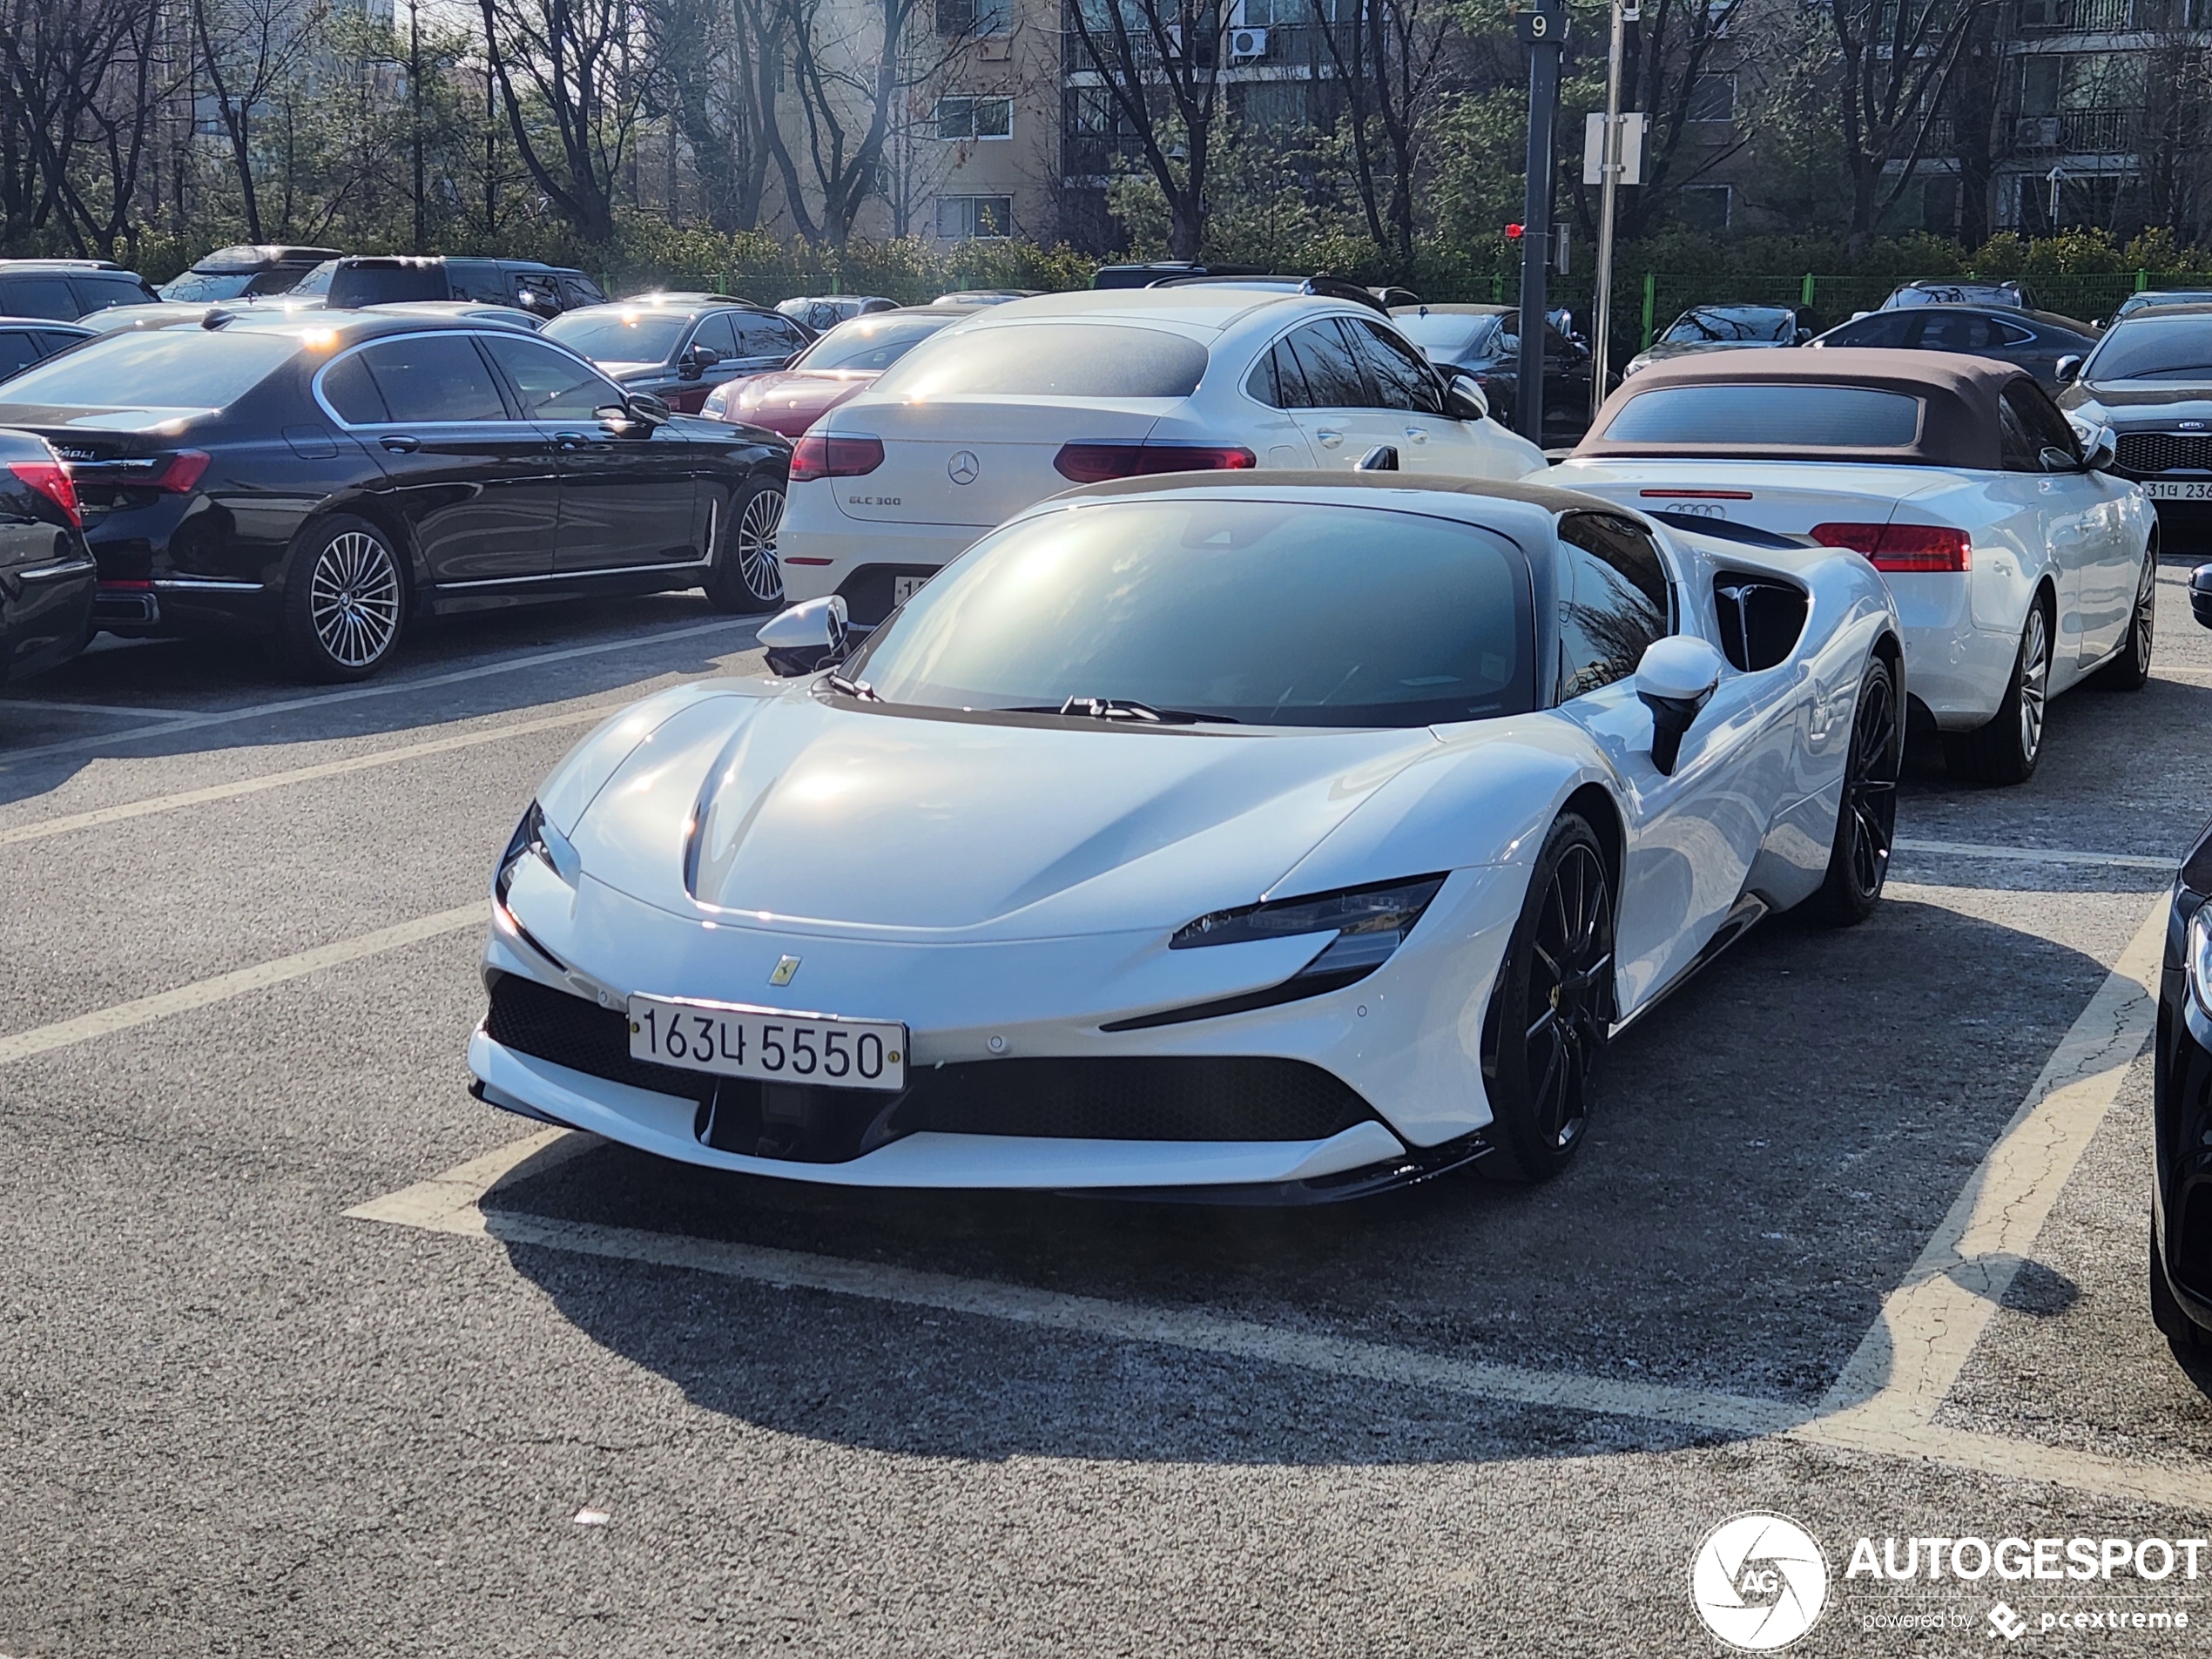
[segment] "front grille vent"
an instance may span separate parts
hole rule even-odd
[[[2212,470],[2212,434],[2184,434],[2157,432],[2129,432],[2119,435],[2116,445],[2116,463],[2122,469],[2131,474],[2146,475],[2174,470]]]

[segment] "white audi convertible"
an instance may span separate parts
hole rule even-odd
[[[2154,508],[2134,480],[2112,473],[2115,441],[2107,428],[2077,431],[2024,368],[1992,360],[1940,352],[1826,348],[1719,354],[1656,365],[1616,391],[1552,482],[1649,510],[1803,534],[1865,554],[1887,578],[1902,611],[1914,723],[1939,731],[1951,767],[1981,782],[2016,785],[2033,774],[2041,754],[2047,699],[2091,678],[2118,690],[2140,689],[2150,677],[2157,542]]]
[[[1882,891],[1894,817],[1903,646],[1889,594],[1859,555],[1746,530],[1708,537],[1563,490],[1391,474],[1185,476],[1094,486],[1034,507],[982,540],[849,651],[839,597],[815,598],[763,626],[777,678],[698,682],[651,697],[587,737],[543,784],[497,866],[485,971],[490,1008],[469,1051],[480,1098],[697,1165],[842,1184],[1333,1197],[1419,1178],[1474,1159],[1508,1179],[1551,1176],[1581,1143],[1607,1042],[1765,912],[1806,904],[1839,923],[1865,916]]]

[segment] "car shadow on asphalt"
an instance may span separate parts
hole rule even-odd
[[[680,1166],[607,1143],[499,1188],[484,1199],[488,1217],[531,1217],[764,1246],[1225,1318],[1462,1359],[1751,1395],[1808,1407],[1831,1385],[2107,971],[2103,962],[2051,940],[1928,903],[1893,898],[1865,926],[1837,932],[1772,920],[1620,1041],[1584,1151],[1565,1177],[1541,1188],[1503,1186],[1471,1172],[1357,1204],[1285,1209],[1143,1204],[1047,1195],[880,1192],[820,1188]],[[769,1426],[914,1450],[912,1426],[1077,1361],[1068,1341],[1009,1326],[969,1339],[943,1334],[977,1321],[799,1291],[517,1243],[507,1244],[512,1264],[594,1341],[677,1383],[698,1404]],[[1116,1414],[1111,1397],[1084,1405],[1080,1389],[1060,1426],[1016,1413],[1000,1454],[1063,1450]],[[1109,1362],[1158,1379],[1202,1373],[1217,1402],[1237,1399],[1241,1362],[1168,1351]],[[876,1406],[818,1409],[819,1386],[792,1406],[788,1367],[800,1353],[820,1383],[865,1373]],[[2032,1262],[2011,1275],[2006,1300],[2030,1312],[2061,1312],[2072,1286]],[[1644,1447],[1689,1431],[1613,1427]],[[1561,1443],[1586,1448],[1591,1430],[1571,1428]],[[1432,1407],[1464,1418],[1466,1400]]]

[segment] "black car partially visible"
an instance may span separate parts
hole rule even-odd
[[[543,334],[589,358],[629,390],[650,393],[683,413],[698,413],[712,390],[732,381],[779,369],[810,343],[801,325],[772,309],[734,298],[698,299],[648,294],[636,299],[570,311],[548,323]]]
[[[96,330],[83,325],[41,319],[0,315],[0,380],[5,379],[44,360],[92,337]]]
[[[49,443],[33,433],[0,428],[0,682],[16,680],[57,664],[75,655],[90,636],[97,567],[84,535],[79,506],[70,472]]]
[[[0,423],[37,431],[71,464],[99,575],[97,624],[120,635],[239,632],[272,637],[300,672],[323,680],[364,677],[388,661],[409,617],[555,597],[702,587],[718,607],[759,613],[781,602],[772,544],[789,462],[786,441],[760,429],[673,416],[654,399],[624,392],[577,354],[518,329],[409,317],[324,313],[233,319],[218,327],[111,333],[0,384]]]
[[[1389,314],[1401,332],[1440,368],[1463,370],[1482,386],[1495,419],[1518,431],[1519,310],[1499,305],[1441,304],[1393,306]],[[1591,355],[1587,347],[1546,327],[1544,443],[1554,447],[1577,442],[1588,428],[1592,410],[1590,385]]]
[[[1924,304],[1875,312],[1834,327],[1808,343],[1811,346],[1937,350],[1982,356],[2014,364],[2032,374],[2048,391],[2063,383],[2059,367],[2068,357],[2079,359],[2096,347],[2098,336],[2087,326],[2052,313],[1999,307]]]
[[[345,257],[334,262],[324,290],[330,308],[347,308],[391,303],[455,300],[516,307],[545,320],[579,307],[604,303],[604,293],[580,271],[529,260],[467,257],[391,255]],[[314,292],[320,266],[294,290],[302,295]]]
[[[339,249],[290,245],[239,245],[218,249],[198,260],[188,271],[160,286],[158,291],[165,300],[186,303],[207,303],[285,293],[322,264],[343,257]]]
[[[2149,1298],[2155,1324],[2178,1351],[2212,1354],[2212,825],[2209,825],[2182,863],[2175,885],[2161,971],[2156,1028],[2154,1093],[2155,1174],[2150,1236]],[[2193,572],[2190,599],[2197,622],[2212,628],[2212,564]]]
[[[2199,537],[2212,523],[2212,305],[2155,308],[2120,319],[2078,365],[2067,365],[2060,407],[2079,423],[2109,428],[2116,437],[2114,472],[2137,480],[2154,502],[2169,546]]]

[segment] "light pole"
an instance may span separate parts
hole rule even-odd
[[[1601,208],[1595,280],[1590,411],[1593,421],[1605,396],[1609,350],[1610,301],[1617,196],[1624,165],[1621,89],[1626,23],[1640,16],[1636,8],[1615,0],[1611,10],[1605,127],[1602,149]]]
[[[409,0],[408,87],[412,137],[413,184],[414,199],[413,251],[418,254],[426,252],[425,189],[426,185],[424,138],[422,126],[421,76],[418,12],[419,0]]]
[[[1552,252],[1551,213],[1554,165],[1554,118],[1568,14],[1558,0],[1538,0],[1518,16],[1519,34],[1530,49],[1529,106],[1520,314],[1520,347],[1516,381],[1517,425],[1523,435],[1541,448],[1545,347],[1548,322],[1546,310],[1547,264]]]

